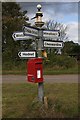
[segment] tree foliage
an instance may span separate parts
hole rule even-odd
[[[64,43],[63,52],[65,54],[70,55],[73,54],[71,55],[76,55],[80,54],[80,45],[77,43],[72,42],[74,41],[68,41]]]
[[[68,28],[69,27],[61,23],[56,22],[58,21],[55,22],[54,20],[50,20],[46,22],[45,26],[47,29],[54,30],[59,30],[60,32],[60,39],[58,40],[62,40],[65,41],[68,37],[66,32]]]
[[[18,31],[22,31],[22,28],[24,24],[29,24],[27,23],[29,22],[25,22],[29,20],[27,19],[29,19],[26,15],[26,13],[28,12],[26,11],[21,11],[21,9],[19,5],[20,4],[18,4],[14,2],[6,2],[2,3],[2,47],[3,57],[3,61],[4,63],[5,59],[11,61],[15,61],[15,57],[17,57],[17,53],[20,48],[20,41],[16,42],[13,40],[12,36],[13,32]],[[24,19],[25,17],[26,16],[26,20]]]

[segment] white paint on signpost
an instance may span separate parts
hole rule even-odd
[[[53,31],[55,30],[44,30],[43,32],[43,36],[44,38],[53,39],[58,39],[60,35],[58,30]]]
[[[18,55],[20,58],[35,58],[36,56],[36,52],[34,51],[29,51],[25,52],[19,52]]]
[[[63,46],[63,42],[61,41],[56,41],[58,42],[54,41],[44,41],[44,47],[55,48],[62,48]]]
[[[29,35],[31,36],[38,37],[38,29],[30,26],[24,26],[23,29],[24,33],[26,36]]]
[[[14,32],[12,36],[15,41],[21,40],[25,40],[32,39],[32,36],[28,36],[30,35],[26,36],[22,33],[24,32],[15,32],[15,34]]]

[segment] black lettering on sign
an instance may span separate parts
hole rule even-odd
[[[23,53],[23,55],[28,56],[34,56],[34,53]]]
[[[62,43],[60,42],[61,43],[57,42],[52,42],[44,41],[44,47],[62,47]]]
[[[29,28],[25,28],[25,32],[31,33],[34,34],[38,34],[37,30],[31,29]]]

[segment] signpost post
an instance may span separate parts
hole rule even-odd
[[[45,83],[41,82],[39,83],[38,84],[38,95],[39,101],[44,102],[44,84]],[[39,34],[38,47],[38,57],[42,57],[42,53],[43,43],[42,45],[43,42],[42,37],[43,35],[42,30],[39,30]]]
[[[38,38],[39,36],[38,43],[38,56],[39,58],[42,57],[42,53],[43,43],[42,36],[43,38],[43,33],[41,29],[41,28],[44,24],[44,22],[42,22],[42,17],[43,15],[41,11],[40,12],[41,6],[42,5],[37,5],[38,12],[36,14],[36,19],[35,24],[38,28],[39,26]],[[38,84],[38,98],[40,102],[44,102],[44,84],[45,83],[41,82],[39,83]]]

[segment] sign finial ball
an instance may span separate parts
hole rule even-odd
[[[37,5],[37,9],[41,9],[42,6],[39,4]]]

